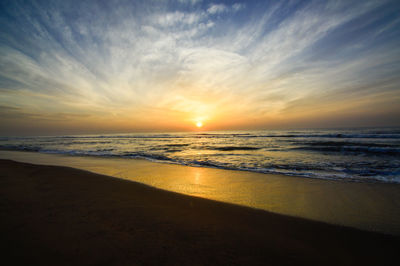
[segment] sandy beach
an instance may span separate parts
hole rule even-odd
[[[400,0],[328,1],[301,0],[283,1],[246,1],[182,0],[44,1],[0,0],[0,265],[16,265],[302,265],[400,265],[400,18]]]
[[[238,264],[243,265],[376,265],[398,264],[397,252],[400,242],[399,237],[364,231],[291,217],[161,190],[137,183],[66,167],[33,165],[1,159],[0,185],[1,227],[3,261],[9,261],[8,266],[23,263],[34,265],[186,265]]]
[[[188,195],[260,209],[280,214],[351,227],[369,231],[373,231],[400,236],[400,185],[395,184],[352,182],[326,180],[249,172],[245,171],[235,171],[209,168],[205,167],[192,167],[173,164],[153,162],[141,159],[103,158],[88,156],[70,156],[64,155],[14,151],[0,151],[0,159],[8,159],[20,162],[43,165],[65,166],[145,184],[156,188]]]

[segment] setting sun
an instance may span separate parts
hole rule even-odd
[[[198,121],[196,124],[197,127],[200,128],[204,125],[203,124],[201,121]]]

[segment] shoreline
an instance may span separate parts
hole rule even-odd
[[[66,166],[89,171],[95,173],[129,180],[149,185],[158,188],[183,194],[205,198],[270,211],[276,213],[357,228],[364,230],[381,232],[389,234],[400,235],[400,185],[387,184],[344,182],[263,174],[247,172],[185,166],[158,163],[137,159],[123,159],[83,157],[25,152],[8,152],[0,151],[0,159],[11,159],[17,161],[36,164]]]
[[[247,168],[234,168],[215,165],[197,164],[186,163],[172,160],[166,160],[153,158],[144,156],[142,157],[128,157],[116,155],[102,155],[78,154],[74,154],[59,152],[48,152],[35,150],[1,149],[0,148],[0,152],[19,153],[37,153],[47,155],[73,157],[106,159],[129,160],[144,160],[148,161],[152,163],[161,164],[169,164],[186,167],[195,167],[213,169],[231,171],[247,172],[251,173],[267,175],[282,176],[288,177],[312,179],[321,180],[342,182],[349,183],[358,183],[381,184],[387,184],[400,185],[400,181],[394,180],[386,180],[384,181],[375,177],[371,178],[366,177],[362,178],[356,178],[336,177],[311,175],[291,174],[293,173],[260,171]]]
[[[362,264],[371,265],[397,263],[399,259],[395,256],[400,240],[399,236],[392,236],[277,214],[261,210],[166,191],[129,181],[67,167],[37,165],[4,160],[0,160],[1,171],[0,178],[1,182],[0,191],[2,212],[1,227],[6,258],[17,262],[29,262],[43,265],[66,264],[82,265],[103,263],[108,264],[199,264],[225,264],[235,263],[245,265],[266,264],[329,265],[348,264]]]

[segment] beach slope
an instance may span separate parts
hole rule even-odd
[[[0,233],[4,265],[15,265],[23,263],[31,265],[198,265],[236,264],[249,265],[398,265],[399,260],[396,254],[400,245],[399,237],[391,236],[285,216],[254,209],[168,192],[137,183],[66,167],[33,165],[0,159]]]

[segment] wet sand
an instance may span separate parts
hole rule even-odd
[[[81,169],[96,173],[125,179],[149,185],[157,188],[189,195],[261,209],[281,214],[353,227],[364,230],[381,232],[400,236],[400,184],[372,183],[362,183],[304,178],[240,171],[236,171],[151,162],[143,159],[103,158],[88,156],[84,157],[53,154],[46,154],[34,152],[0,151],[0,159],[11,159],[17,161],[35,164],[65,166]]]
[[[369,232],[276,214],[265,211],[169,192],[137,183],[66,167],[35,165],[0,159],[0,221],[3,262],[8,261],[6,265],[16,265],[22,263],[33,265],[177,265],[213,265],[217,264],[264,265],[395,265],[399,262],[397,253],[400,241],[398,237]]]

